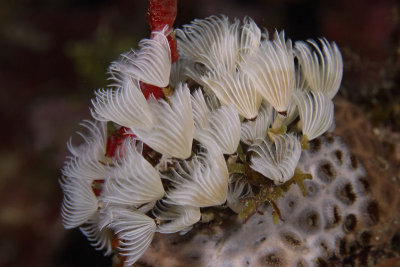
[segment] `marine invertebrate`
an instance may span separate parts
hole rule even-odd
[[[224,154],[233,154],[236,150],[240,140],[241,126],[238,113],[232,105],[227,106],[223,106],[215,110],[209,111],[205,101],[205,99],[201,91],[196,91],[192,99],[193,103],[193,107],[195,131],[195,139],[204,144],[215,142]]]
[[[256,81],[256,87],[259,93],[274,107],[277,112],[284,113],[287,111],[294,87],[295,75],[294,57],[293,53],[291,40],[285,40],[284,32],[282,31],[281,33],[275,32],[273,41],[262,42],[258,51],[251,59],[248,59],[247,64],[254,64],[254,67],[244,67],[249,76]]]
[[[251,19],[229,21],[227,17],[212,17],[195,21],[177,33],[180,58],[175,64],[185,64],[187,72],[182,72],[182,67],[171,68],[171,24],[153,31],[150,39],[141,41],[139,49],[124,55],[109,68],[114,82],[109,89],[98,91],[93,102],[92,115],[96,121],[86,124],[90,131],[89,136],[82,134],[84,142],[81,146],[68,146],[73,156],[66,161],[63,173],[62,186],[65,195],[62,212],[66,228],[80,227],[96,247],[110,252],[113,248],[107,238],[114,235],[120,242],[116,249],[125,257],[125,266],[130,265],[137,261],[149,246],[155,233],[186,232],[199,221],[204,208],[224,205],[226,203],[246,221],[257,212],[261,213],[263,203],[268,202],[273,210],[271,220],[276,224],[284,220],[285,205],[280,201],[295,188],[305,196],[307,191],[306,182],[311,176],[297,168],[301,154],[300,135],[307,135],[310,140],[326,132],[333,119],[333,105],[329,96],[329,104],[321,106],[325,99],[324,92],[298,92],[300,96],[293,95],[295,83],[294,54],[290,40],[285,40],[283,32],[274,34],[274,40],[269,40],[267,33],[263,34]],[[322,228],[322,220],[314,209],[298,213],[296,221],[305,232],[316,232]],[[285,233],[283,239],[297,247],[296,234]],[[187,76],[197,83],[195,91],[188,88]],[[300,113],[301,129],[297,128],[294,121]],[[159,93],[146,94],[149,86]],[[342,189],[338,188],[338,194],[344,199],[349,195],[341,195]],[[338,54],[327,52],[327,57],[334,57]],[[176,82],[169,86],[170,77]],[[329,204],[326,209],[337,209]],[[335,215],[329,222],[335,224]],[[313,75],[323,75],[317,71]]]
[[[320,41],[322,48],[322,52],[315,40],[309,40],[308,44],[302,41],[296,42],[295,46],[296,52],[296,56],[299,60],[306,83],[309,88],[314,91],[321,91],[331,98],[335,96],[339,89],[343,73],[343,66],[342,57],[338,47],[334,42],[331,44],[323,37]]]
[[[239,27],[240,21],[236,19],[234,23],[230,23],[228,18],[224,16],[220,18],[216,16],[212,16],[202,20],[198,19],[189,25],[185,25],[182,30],[177,29],[177,35],[179,40],[179,44],[178,48],[182,57],[187,59],[193,64],[188,64],[187,75],[194,80],[203,86],[204,91],[215,94],[222,103],[226,105],[232,104],[236,109],[240,115],[248,119],[255,118],[258,110],[261,104],[262,98],[258,92],[256,86],[250,78],[241,67],[249,56],[250,56],[260,49],[261,36],[261,32],[251,19],[245,19],[243,25]]]
[[[295,169],[299,160],[301,152],[301,145],[298,139],[294,135],[288,134],[280,135],[275,138],[273,142],[269,142],[264,140],[262,144],[253,146],[249,148],[249,151],[254,151],[255,153],[251,160],[252,163],[251,168],[267,177],[269,177],[277,183],[284,183],[293,177]]]

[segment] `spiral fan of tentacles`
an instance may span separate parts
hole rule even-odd
[[[230,21],[226,16],[212,16],[205,19],[198,19],[176,31],[179,59],[172,64],[169,43],[167,37],[170,33],[167,27],[160,31],[152,32],[152,38],[140,41],[138,50],[123,54],[109,69],[113,83],[110,88],[96,91],[91,111],[94,120],[82,122],[85,132],[80,132],[83,142],[77,146],[69,142],[68,147],[71,153],[62,170],[61,184],[64,194],[62,213],[64,226],[68,229],[78,227],[94,247],[110,255],[117,248],[127,266],[136,262],[149,246],[155,233],[188,232],[201,218],[201,213],[206,207],[221,206],[239,213],[244,209],[243,199],[255,196],[260,189],[256,184],[269,183],[273,186],[282,185],[294,177],[302,149],[307,149],[307,143],[333,127],[333,99],[339,88],[342,76],[342,57],[337,46],[323,38],[317,41],[295,42],[285,38],[284,32],[275,32],[271,37],[250,19]],[[162,91],[161,97],[151,94],[146,97],[143,93],[144,83]],[[115,248],[113,240],[119,240]]]

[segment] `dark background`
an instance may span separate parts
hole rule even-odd
[[[149,37],[149,29],[145,21],[147,0],[105,0],[101,1],[87,0],[24,0],[18,1],[2,0],[0,11],[0,124],[0,266],[110,266],[110,262],[93,250],[78,230],[65,231],[62,227],[59,213],[62,195],[58,182],[62,165],[67,152],[66,141],[78,128],[78,122],[89,117],[90,100],[95,89],[107,86],[107,66],[123,52],[136,47],[140,39]],[[400,130],[400,35],[399,31],[400,9],[396,1],[348,0],[325,1],[303,0],[253,0],[249,1],[207,0],[196,1],[178,0],[177,28],[195,18],[202,18],[214,14],[225,14],[232,18],[252,17],[261,28],[285,30],[286,36],[294,40],[324,37],[337,43],[342,51],[345,63],[343,86],[339,94],[364,109],[374,126],[395,132]]]

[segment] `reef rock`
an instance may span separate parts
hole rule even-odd
[[[399,179],[396,175],[396,167],[383,158],[387,156],[377,140],[368,121],[361,111],[342,99],[338,99],[335,104],[336,108],[336,130],[310,142],[310,151],[303,151],[298,167],[304,172],[312,174],[313,179],[305,181],[307,196],[303,196],[298,186],[293,186],[276,203],[280,210],[282,219],[277,225],[273,223],[271,206],[265,204],[261,209],[264,215],[256,214],[245,223],[227,209],[215,209],[203,210],[203,222],[209,216],[212,221],[199,223],[187,234],[156,235],[151,246],[135,266],[296,266],[337,266],[350,265],[371,266],[385,259],[397,256],[396,246],[398,239],[400,216]]]

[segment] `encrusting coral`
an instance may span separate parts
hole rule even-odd
[[[179,59],[171,55],[171,37],[175,34],[168,25],[152,33],[152,38],[141,41],[139,49],[123,55],[110,68],[112,88],[97,91],[92,101],[94,122],[88,121],[82,124],[90,132],[81,134],[84,143],[76,147],[70,142],[68,146],[72,154],[65,163],[61,183],[64,193],[62,212],[65,228],[79,227],[95,248],[105,250],[107,255],[116,250],[122,255],[125,267],[134,264],[145,252],[150,245],[155,234],[186,233],[206,221],[208,211],[218,209],[224,210],[233,209],[246,224],[238,224],[238,218],[224,221],[228,228],[209,241],[197,236],[191,241],[213,245],[201,253],[211,253],[208,262],[201,261],[201,265],[218,266],[255,266],[258,260],[276,265],[297,264],[310,265],[314,262],[342,255],[343,247],[337,247],[346,233],[369,223],[370,218],[359,218],[359,214],[368,211],[373,203],[356,177],[365,175],[363,168],[351,169],[350,155],[338,139],[329,145],[322,141],[323,151],[340,151],[341,155],[328,160],[307,149],[309,140],[316,140],[333,126],[333,98],[339,88],[342,75],[342,57],[336,45],[325,40],[293,43],[281,32],[275,32],[271,40],[267,32],[262,32],[251,19],[230,21],[226,16],[212,16],[195,22],[176,31]],[[267,240],[276,244],[268,247],[259,245]],[[256,213],[272,214],[262,220]],[[238,259],[238,250],[248,255]],[[215,254],[216,239],[221,241]],[[144,93],[149,88],[158,93]]]
[[[356,167],[352,164],[352,155],[340,138],[329,135],[312,141],[310,151],[304,151],[298,167],[312,174],[313,179],[304,181],[307,193],[305,198],[298,187],[292,187],[275,203],[280,209],[282,219],[278,224],[274,224],[270,215],[273,211],[272,205],[263,205],[260,209],[265,215],[251,217],[244,225],[237,217],[218,211],[213,211],[223,217],[223,221],[219,223],[216,221],[205,226],[200,225],[193,231],[184,236],[156,236],[155,241],[139,263],[152,266],[216,266],[323,266],[327,264],[340,266],[348,257],[351,262],[371,266],[358,254],[363,247],[368,247],[375,243],[378,232],[372,230],[380,221],[376,208],[377,202],[372,192],[367,189],[368,182],[363,180],[367,171],[360,165]],[[173,258],[165,256],[173,254]]]
[[[400,198],[398,192],[400,181],[396,176],[395,169],[389,166],[384,166],[379,160],[383,152],[366,119],[360,110],[342,99],[336,102],[339,106],[336,116],[340,116],[334,134],[329,133],[310,142],[310,151],[303,151],[298,167],[302,170],[311,172],[313,180],[305,180],[306,197],[297,186],[293,186],[276,203],[280,209],[282,220],[275,225],[271,217],[274,208],[270,205],[264,205],[258,209],[265,214],[251,217],[245,224],[233,214],[220,209],[210,211],[215,220],[206,224],[197,224],[194,229],[185,235],[156,235],[151,246],[139,261],[139,266],[231,266],[347,266],[373,266],[388,257],[396,257],[396,249],[400,227]],[[237,191],[244,195],[249,193],[246,188],[239,188],[235,185]],[[354,143],[350,143],[349,149],[347,143],[352,142],[355,138],[359,138]],[[350,118],[354,125],[346,123]],[[235,212],[237,207],[232,207]]]

